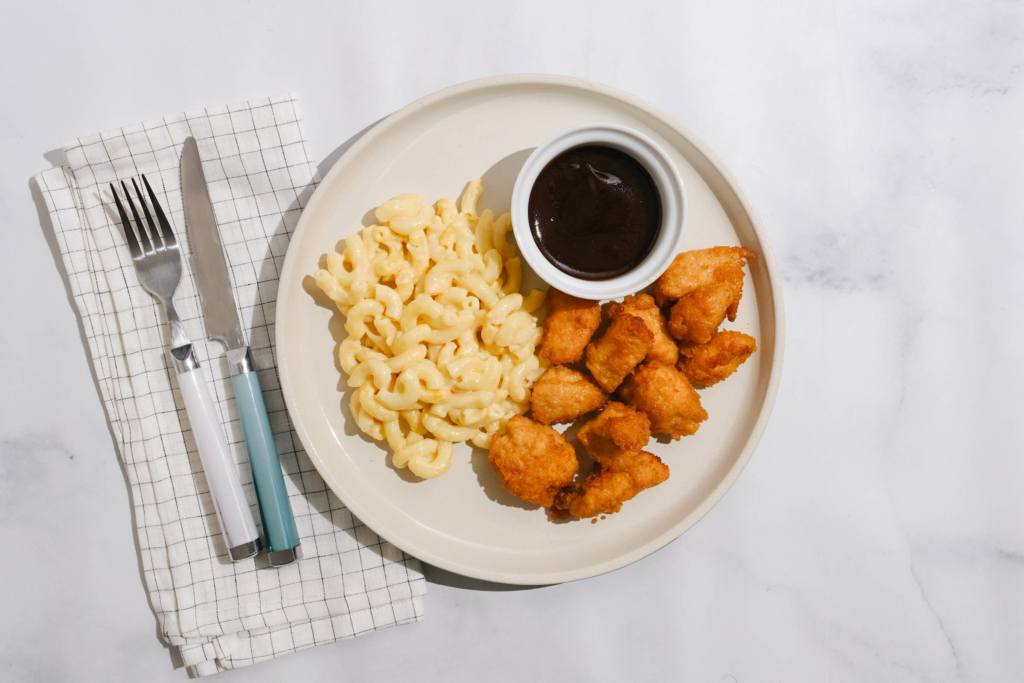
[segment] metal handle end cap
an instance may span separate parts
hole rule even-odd
[[[278,567],[286,565],[296,561],[302,559],[303,555],[300,544],[294,548],[282,550],[268,553],[269,562],[271,566]]]
[[[260,550],[262,546],[259,538],[249,542],[229,549],[229,554],[232,561],[237,562],[255,556]]]

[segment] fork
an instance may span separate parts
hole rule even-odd
[[[261,546],[254,519],[244,494],[207,381],[185,329],[173,304],[173,297],[182,277],[182,260],[176,237],[146,177],[142,175],[142,181],[146,188],[156,217],[156,222],[134,177],[131,182],[146,220],[144,224],[124,180],[120,183],[134,220],[134,229],[114,184],[110,185],[139,281],[143,287],[160,301],[169,324],[171,341],[170,353],[221,529],[232,561],[238,561],[257,554]]]

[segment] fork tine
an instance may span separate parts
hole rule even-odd
[[[143,254],[135,234],[131,223],[120,200],[115,186],[111,182],[110,188],[113,195],[124,230],[125,236],[133,259],[140,258]]]
[[[151,215],[144,197],[139,187],[134,178],[131,181],[134,188],[149,227],[149,233],[152,239],[154,248],[161,248],[163,245],[158,245],[157,241],[161,234],[154,221]]]
[[[143,223],[127,188],[123,180],[121,184],[124,191],[125,195],[135,221],[136,226],[138,230],[140,243],[144,253],[151,253],[153,249]]]
[[[153,205],[154,211],[161,227],[163,240],[167,247],[177,247],[176,238],[169,222],[166,217],[148,180],[144,174],[141,175],[142,179],[147,189]]]

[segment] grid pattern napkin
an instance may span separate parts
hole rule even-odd
[[[146,584],[164,638],[179,649],[193,676],[252,664],[300,649],[422,619],[425,582],[418,563],[356,520],[319,477],[292,430],[280,391],[273,342],[277,283],[290,236],[319,179],[308,154],[294,97],[282,96],[229,107],[191,112],[84,138],[64,146],[67,166],[49,170],[36,177],[49,211],[74,298],[81,315],[103,400],[129,477]],[[185,138],[196,137],[234,285],[242,323],[248,334],[306,558],[280,569],[269,568],[263,556],[234,564],[229,562],[166,347],[170,335],[157,301],[139,285],[107,184],[145,173],[161,201],[183,249],[184,273],[174,302],[208,376],[254,517],[260,519],[226,361],[220,344],[206,340],[201,308],[191,272],[179,181],[179,155]]]

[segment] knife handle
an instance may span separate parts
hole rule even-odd
[[[279,566],[292,562],[301,557],[300,540],[291,508],[257,373],[252,367],[251,360],[247,353],[247,361],[239,365],[242,371],[232,375],[232,382],[258,499],[270,565]]]
[[[242,488],[236,466],[231,454],[207,380],[193,353],[183,361],[176,359],[177,378],[221,529],[232,561],[241,560],[256,554],[260,549],[259,536],[252,513]]]

